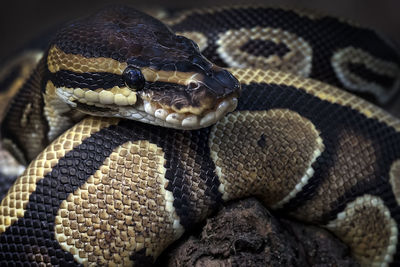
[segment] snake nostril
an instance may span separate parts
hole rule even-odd
[[[188,86],[188,89],[191,90],[197,89],[199,87],[198,83],[194,82],[190,82]]]

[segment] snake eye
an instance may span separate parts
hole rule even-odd
[[[140,69],[137,68],[132,66],[128,66],[124,71],[122,76],[125,83],[128,87],[134,89],[139,90],[143,88],[145,84],[145,80],[143,75],[140,70]]]

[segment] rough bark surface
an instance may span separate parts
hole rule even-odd
[[[196,233],[185,236],[164,253],[157,261],[156,266],[281,266],[359,266],[351,256],[348,247],[331,234],[323,229],[275,217],[255,199],[248,199],[237,202],[228,205],[213,217],[207,220],[205,226]]]

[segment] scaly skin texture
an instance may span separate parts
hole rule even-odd
[[[193,131],[174,130],[127,120],[88,117],[57,138],[44,151],[39,148],[57,135],[59,117],[51,121],[51,114],[56,114],[54,94],[57,90],[57,79],[68,77],[63,67],[84,76],[93,75],[90,65],[95,58],[89,55],[83,65],[84,55],[74,51],[75,46],[50,48],[20,94],[21,104],[9,107],[15,117],[6,119],[6,125],[14,125],[16,129],[30,120],[36,123],[38,131],[32,133],[29,129],[10,132],[2,128],[16,144],[29,144],[26,140],[31,134],[40,142],[22,152],[32,158],[41,151],[11,188],[0,204],[0,262],[72,265],[136,265],[151,264],[167,246],[225,202],[249,196],[256,196],[267,206],[300,220],[327,228],[349,245],[355,258],[364,266],[400,265],[400,252],[398,248],[398,226],[400,219],[399,196],[400,125],[398,120],[374,105],[327,84],[346,85],[348,90],[368,87],[373,79],[377,81],[369,92],[383,102],[378,96],[384,91],[388,97],[397,90],[398,74],[394,74],[399,62],[397,54],[375,33],[336,19],[271,8],[250,9],[232,8],[188,13],[168,22],[176,31],[185,30],[182,23],[187,20],[197,22],[198,31],[190,33],[191,23],[186,24],[189,35],[199,38],[204,53],[222,64],[242,67],[240,61],[250,53],[258,54],[258,58],[248,57],[255,67],[273,67],[279,70],[243,69],[230,69],[231,77],[236,77],[243,90],[237,109],[209,127]],[[100,67],[109,71],[110,62],[122,63],[117,56],[103,55],[106,63]],[[286,18],[279,28],[268,19],[268,14]],[[318,36],[302,32],[323,27],[331,31],[318,31]],[[220,27],[210,27],[219,17],[225,20]],[[88,88],[101,80],[96,72]],[[122,94],[125,90],[115,86],[113,93]],[[109,19],[114,11],[100,13]],[[240,29],[245,20],[250,29]],[[297,50],[297,43],[302,45],[304,54]],[[274,55],[264,49],[272,46]],[[182,75],[171,80],[177,84]],[[242,38],[230,38],[229,32]],[[321,82],[299,76],[318,78]],[[81,88],[77,95],[88,93]],[[94,95],[90,93],[86,99],[92,99]],[[74,65],[71,59],[79,61]],[[295,67],[288,68],[295,61]],[[375,62],[377,67],[368,64]]]
[[[400,58],[397,47],[392,45],[371,29],[367,29],[345,20],[318,14],[288,10],[282,8],[254,7],[217,7],[184,11],[172,17],[163,20],[176,32],[194,40],[198,43],[203,54],[214,63],[226,67],[253,67],[267,69],[276,69],[319,80],[352,92],[381,105],[385,105],[399,89],[400,74]]]
[[[13,98],[1,123],[1,136],[3,143],[21,163],[27,164],[51,141],[86,115],[126,118],[160,126],[182,129],[195,129],[209,126],[236,107],[240,86],[236,78],[224,69],[211,63],[200,53],[196,44],[187,38],[175,35],[170,29],[159,21],[139,11],[126,7],[116,6],[101,10],[95,14],[67,24],[56,33],[35,69]],[[13,93],[18,91],[5,81],[4,88]]]
[[[325,226],[348,244],[357,260],[364,265],[398,263],[397,247],[399,212],[398,197],[391,188],[397,186],[397,179],[390,176],[396,174],[396,161],[400,156],[398,121],[383,111],[361,100],[346,106],[333,103],[345,100],[349,95],[325,84],[279,72],[246,69],[232,71],[242,82],[244,97],[239,103],[238,109],[212,127],[194,131],[181,131],[151,126],[131,121],[88,118],[64,134],[38,156],[18,180],[1,203],[0,221],[3,226],[0,238],[0,258],[6,261],[9,254],[19,262],[33,261],[56,264],[136,264],[151,263],[168,244],[177,239],[184,231],[203,219],[212,211],[225,201],[252,195],[258,196],[267,206],[284,211],[301,220]],[[350,180],[335,170],[361,167],[372,158],[379,162],[364,170],[369,176],[353,176]],[[354,160],[339,160],[344,152]],[[309,103],[312,109],[299,103],[299,99]],[[330,189],[319,194],[326,184]],[[321,93],[328,101],[316,96]],[[255,82],[262,76],[263,83]],[[342,143],[348,144],[343,152]]]

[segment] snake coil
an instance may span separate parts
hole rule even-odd
[[[169,27],[149,16],[130,8],[117,6],[68,24],[57,33],[44,52],[28,53],[13,61],[0,75],[0,96],[2,101],[14,98],[3,114],[1,129],[2,143],[20,162],[29,164],[3,197],[0,206],[0,263],[11,266],[27,264],[48,265],[138,265],[154,261],[163,250],[194,224],[202,220],[226,201],[255,195],[269,208],[285,212],[293,218],[325,227],[349,245],[355,258],[364,266],[400,265],[399,233],[400,213],[400,121],[375,105],[360,98],[356,94],[383,106],[399,89],[400,59],[395,49],[373,31],[336,18],[277,8],[232,7],[185,11],[162,19]],[[29,66],[30,74],[20,66]],[[4,167],[1,172],[12,173]]]

